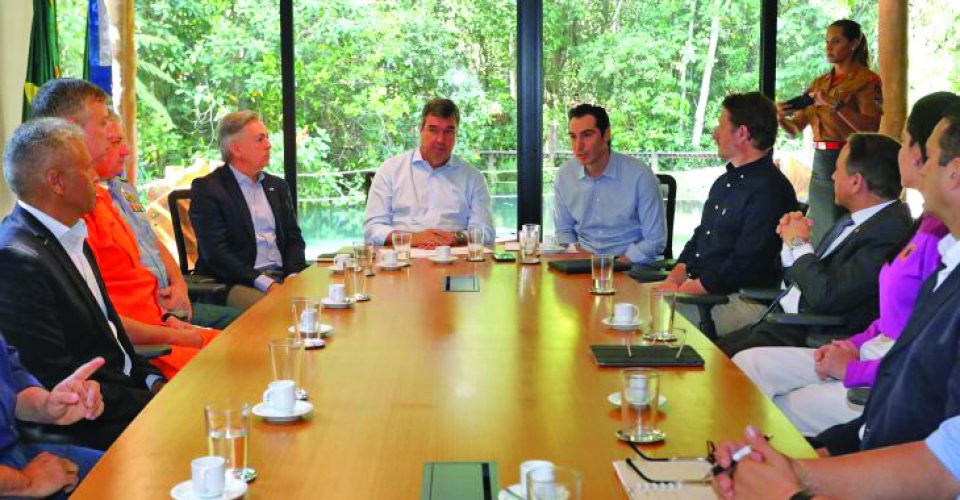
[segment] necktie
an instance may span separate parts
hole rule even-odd
[[[839,219],[828,234],[821,242],[816,251],[816,257],[819,259],[823,257],[825,253],[829,250],[835,241],[843,232],[847,228],[854,224],[852,217],[848,214]]]

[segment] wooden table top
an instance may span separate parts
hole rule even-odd
[[[647,289],[620,272],[615,278],[616,296],[601,297],[589,295],[590,275],[567,276],[548,269],[546,263],[530,266],[495,262],[469,263],[461,260],[450,266],[415,259],[413,267],[394,272],[380,271],[369,281],[372,300],[351,310],[324,311],[322,321],[336,328],[326,348],[306,352],[304,383],[315,409],[308,420],[282,426],[253,418],[248,462],[261,473],[247,491],[247,498],[327,498],[332,499],[419,498],[424,462],[495,460],[502,487],[519,481],[518,464],[527,459],[544,459],[582,471],[584,498],[625,498],[610,462],[630,456],[630,449],[616,438],[620,414],[605,398],[619,389],[619,370],[596,367],[589,351],[590,344],[624,343],[627,335],[607,329],[600,321],[611,313],[613,302],[632,301],[647,313]],[[229,397],[257,403],[271,377],[266,341],[287,336],[290,297],[301,295],[326,295],[328,283],[340,280],[324,267],[312,266],[250,309],[173,379],[121,436],[79,488],[73,498],[168,498],[171,487],[190,478],[190,459],[207,454],[202,405]],[[668,397],[659,425],[668,435],[666,443],[645,447],[658,456],[704,454],[706,439],[721,440],[740,437],[745,426],[752,423],[775,437],[776,448],[795,456],[813,456],[813,451],[780,411],[711,343],[678,315],[678,322],[690,332],[690,342],[707,362],[704,369],[662,369],[662,393]],[[480,293],[444,293],[440,285],[444,275],[479,275]]]

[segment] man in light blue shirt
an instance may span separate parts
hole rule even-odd
[[[412,232],[411,242],[414,247],[431,248],[441,245],[462,245],[466,243],[465,230],[471,226],[484,227],[487,242],[492,242],[495,236],[490,205],[490,196],[483,174],[462,160],[452,156],[459,124],[459,110],[450,99],[435,99],[428,102],[423,109],[420,129],[421,143],[419,148],[393,157],[384,162],[374,177],[368,197],[364,227],[365,240],[379,245],[391,243],[393,231]]]
[[[581,248],[592,253],[617,255],[622,262],[647,263],[660,258],[666,243],[666,223],[662,198],[658,180],[649,167],[628,156],[611,151],[609,116],[602,107],[582,104],[570,110],[569,135],[575,156],[559,170],[555,183],[555,224],[558,244],[578,243]]]

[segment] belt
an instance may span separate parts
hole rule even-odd
[[[815,149],[820,150],[841,150],[846,143],[845,141],[814,141],[813,145]]]

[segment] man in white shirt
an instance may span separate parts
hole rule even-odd
[[[490,195],[482,173],[459,158],[452,156],[459,125],[459,109],[450,99],[433,99],[423,107],[420,130],[421,140],[420,147],[391,158],[384,162],[374,177],[368,197],[364,227],[365,240],[380,245],[391,244],[391,235],[396,231],[412,233],[411,242],[414,247],[431,248],[442,245],[462,245],[466,243],[465,229],[472,226],[483,227],[488,242],[492,242],[495,236],[490,205]]]

